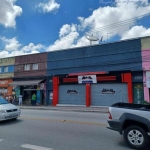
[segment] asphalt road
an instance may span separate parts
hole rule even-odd
[[[119,133],[110,130],[106,128],[107,118],[108,114],[92,113],[75,112],[53,111],[31,110],[22,110],[21,117],[17,120],[2,122],[0,122],[0,150],[129,150],[129,149],[124,142],[122,137]]]

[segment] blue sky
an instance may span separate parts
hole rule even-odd
[[[117,1],[109,0],[44,0],[1,0],[0,11],[0,58],[4,57],[20,55],[31,53],[35,53],[49,51],[72,48],[75,47],[85,46],[90,44],[87,38],[92,35],[100,39],[103,35],[103,43],[113,41],[138,37],[143,36],[150,36],[150,15],[144,20],[144,15],[150,13],[150,1],[146,0],[115,0]],[[96,44],[100,43],[100,41],[96,41],[91,44]],[[139,20],[136,19],[137,16],[141,16]],[[128,20],[132,18],[132,20]]]

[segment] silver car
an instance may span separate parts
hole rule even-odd
[[[19,107],[16,106],[7,102],[3,97],[0,97],[0,121],[12,119],[16,119],[20,116],[21,112],[19,108]]]

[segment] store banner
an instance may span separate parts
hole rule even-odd
[[[147,88],[150,88],[150,71],[146,71],[146,84]]]
[[[78,76],[78,82],[79,84],[92,83],[97,83],[97,80],[96,75],[85,75],[81,76]]]
[[[10,85],[8,84],[12,82],[12,79],[5,79],[7,80],[4,79],[2,80],[0,80],[0,87],[8,87]]]

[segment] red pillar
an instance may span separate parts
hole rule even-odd
[[[59,89],[58,91],[59,85],[59,77],[53,77],[53,98],[52,105],[55,106],[58,104],[58,95]]]
[[[90,84],[86,84],[86,107],[89,107],[91,104],[91,88],[90,90],[91,85]]]
[[[123,73],[122,76],[122,82],[129,84],[128,85],[128,101],[129,103],[133,103],[133,96],[132,83],[132,77],[131,73]]]

